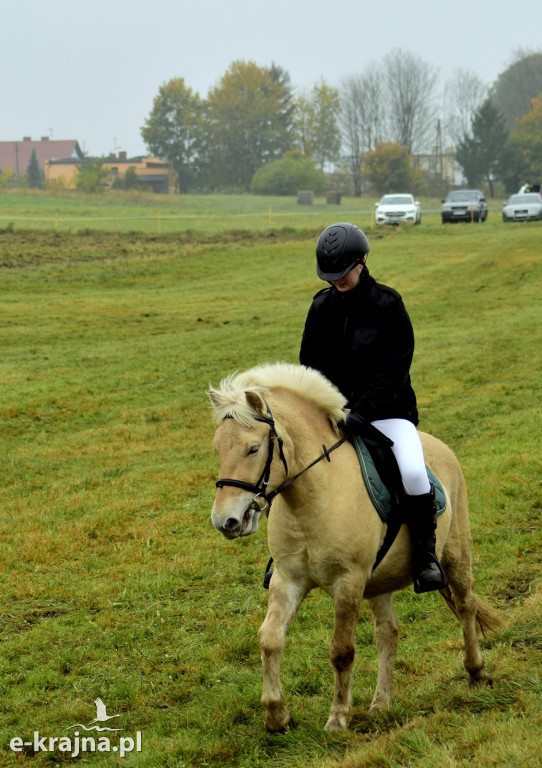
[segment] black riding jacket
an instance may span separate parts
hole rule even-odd
[[[359,284],[352,290],[342,293],[332,287],[324,289],[315,295],[307,317],[300,350],[300,364],[317,369],[335,384],[348,401],[351,410],[369,421],[390,418],[404,418],[418,425],[416,397],[411,385],[409,372],[414,352],[414,336],[411,322],[401,297],[394,289],[376,282],[365,268],[361,274]]]

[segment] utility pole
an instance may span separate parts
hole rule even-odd
[[[437,121],[436,136],[436,167],[437,171],[441,178],[443,177],[443,164],[442,141],[441,122],[439,118]]]

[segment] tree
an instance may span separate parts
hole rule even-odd
[[[347,81],[343,81],[341,91],[341,107],[340,120],[342,128],[343,140],[348,152],[348,164],[354,187],[354,196],[361,197],[362,191],[362,183],[361,164],[363,152],[361,120],[356,94],[356,84],[352,78]]]
[[[136,170],[133,166],[130,166],[122,177],[118,176],[115,179],[112,185],[112,189],[121,189],[123,190],[138,189],[140,185],[139,179]]]
[[[536,98],[542,90],[542,51],[534,52],[526,52],[520,49],[516,52],[515,59],[512,63],[504,72],[500,74],[490,91],[490,96],[494,104],[503,116],[508,130],[514,130],[519,120],[529,112],[531,107],[531,99]]]
[[[487,97],[488,89],[475,72],[464,69],[456,69],[453,78],[446,83],[444,92],[445,110],[445,130],[452,144],[456,145],[466,136],[470,136],[473,118],[476,112]]]
[[[364,154],[364,171],[369,182],[374,185],[378,192],[383,194],[393,192],[411,192],[421,179],[421,172],[412,169],[412,157],[406,147],[393,142],[376,143],[375,149]]]
[[[308,95],[300,95],[297,99],[295,103],[294,121],[296,133],[296,142],[300,147],[303,154],[308,158],[312,158],[313,154],[309,129],[310,119],[310,104]]]
[[[283,158],[266,164],[256,171],[253,177],[250,190],[254,194],[281,195],[295,195],[298,190],[311,190],[317,194],[323,193],[325,186],[325,178],[321,171],[316,168],[314,161],[304,156],[299,149],[286,154]]]
[[[312,154],[318,163],[322,172],[326,163],[335,160],[340,150],[341,144],[341,138],[339,124],[340,100],[338,91],[327,84],[323,79],[313,87],[310,97],[307,101],[307,142],[310,147]]]
[[[377,142],[381,142],[384,138],[386,121],[385,108],[384,81],[382,75],[377,66],[373,62],[360,74],[350,76],[342,80],[340,90],[341,107],[340,122],[342,129],[343,141],[347,148],[349,156],[349,163],[354,186],[354,196],[361,196],[362,189],[361,162],[363,153],[374,149]]]
[[[230,67],[217,86],[209,92],[207,106],[207,125],[209,132],[209,154],[211,161],[211,175],[214,187],[225,189],[248,189],[255,171],[264,164],[280,157],[293,147],[293,99],[289,84],[289,76],[282,70],[274,65],[270,68],[260,67],[252,62],[235,61]]]
[[[354,196],[361,196],[361,163],[363,152],[373,150],[377,142],[381,142],[384,136],[386,123],[384,90],[382,74],[375,64],[370,64],[362,74],[350,76],[342,80],[340,89],[341,107],[340,121],[342,129],[344,142],[349,151],[349,163],[354,186]]]
[[[170,163],[177,177],[177,188],[182,194],[199,185],[204,172],[203,131],[204,124],[203,105],[198,94],[185,85],[184,78],[174,78],[161,86],[154,100],[152,110],[141,130],[141,134],[151,153]]]
[[[13,169],[10,165],[1,170],[0,168],[0,189],[7,188],[12,185],[16,177]]]
[[[389,102],[389,116],[392,141],[406,147],[409,153],[421,150],[425,146],[429,132],[433,130],[436,123],[435,93],[438,77],[438,71],[413,53],[396,47],[384,58],[384,70]]]
[[[26,172],[26,181],[29,187],[34,188],[43,188],[44,173],[39,165],[35,149],[33,149],[29,163]]]
[[[92,159],[84,160],[78,170],[76,182],[77,188],[87,193],[91,193],[103,191],[103,185],[109,175],[109,171],[103,167],[103,158]]]
[[[489,184],[491,197],[494,196],[493,181],[501,176],[506,158],[508,133],[503,117],[496,108],[490,98],[487,98],[475,115],[472,122],[471,136],[465,135],[463,139],[458,146],[456,158],[462,167],[469,182],[474,187],[480,186],[481,181],[484,180]]]
[[[531,102],[532,106],[530,112],[521,119],[511,135],[509,145],[509,155],[507,159],[507,170],[505,177],[506,188],[508,192],[516,191],[521,183],[541,183],[542,179],[542,92],[537,98],[533,98]]]

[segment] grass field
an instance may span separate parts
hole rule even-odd
[[[193,231],[207,235],[221,233],[234,229],[266,231],[288,227],[297,229],[307,227],[320,230],[326,226],[330,218],[356,216],[363,227],[372,226],[375,198],[343,198],[340,206],[327,204],[325,197],[315,198],[312,206],[299,205],[295,197],[275,197],[239,195],[155,195],[137,192],[130,193],[109,191],[103,194],[92,195],[70,192],[55,196],[43,192],[27,190],[18,194],[0,194],[0,228],[24,229],[29,227],[60,232],[76,232],[89,229],[123,232],[135,231],[150,234],[160,234]],[[423,219],[434,221],[440,220],[441,201],[433,198],[425,198],[420,200]],[[503,200],[489,201],[490,215],[500,218]]]
[[[416,596],[410,588],[396,597],[400,634],[394,705],[373,719],[365,717],[376,680],[376,655],[368,609],[364,607],[358,629],[352,728],[340,736],[323,733],[334,685],[327,654],[332,624],[331,601],[323,594],[312,592],[290,629],[283,662],[282,685],[298,726],[280,735],[265,734],[260,703],[261,673],[256,634],[266,610],[267,593],[260,586],[267,557],[265,528],[247,540],[226,543],[209,523],[217,469],[211,446],[213,431],[205,389],[230,373],[268,360],[296,361],[304,319],[311,299],[320,286],[314,272],[314,242],[320,227],[345,217],[346,209],[322,205],[319,215],[257,226],[236,216],[257,203],[219,201],[220,223],[173,232],[102,232],[98,226],[38,229],[17,223],[26,195],[11,211],[16,226],[0,228],[0,335],[1,547],[0,596],[0,765],[18,766],[66,764],[180,768],[223,766],[234,768],[488,767],[535,768],[541,752],[540,512],[542,507],[540,469],[542,322],[540,245],[542,224],[504,225],[495,214],[483,225],[441,226],[438,216],[424,218],[420,227],[369,232],[371,274],[402,292],[415,326],[417,345],[413,374],[423,428],[449,443],[462,463],[470,493],[475,578],[480,596],[502,612],[506,627],[481,643],[494,687],[470,690],[463,668],[460,626],[437,594]],[[33,736],[65,738],[96,717],[95,698],[101,697],[123,731],[111,739],[142,737],[142,751],[85,753],[34,751]],[[214,201],[185,199],[181,204],[214,216]],[[48,216],[56,205],[36,197]],[[20,752],[10,748],[11,740],[20,738]],[[365,216],[347,215],[367,227]]]

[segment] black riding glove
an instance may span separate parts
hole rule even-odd
[[[356,413],[350,412],[345,419],[340,422],[340,426],[349,433],[354,435],[361,436],[366,433],[368,424],[367,420],[363,417]]]
[[[389,447],[394,445],[393,441],[376,428],[365,418],[354,412],[350,412],[345,419],[340,421],[337,425],[352,435],[371,439],[378,444]]]

